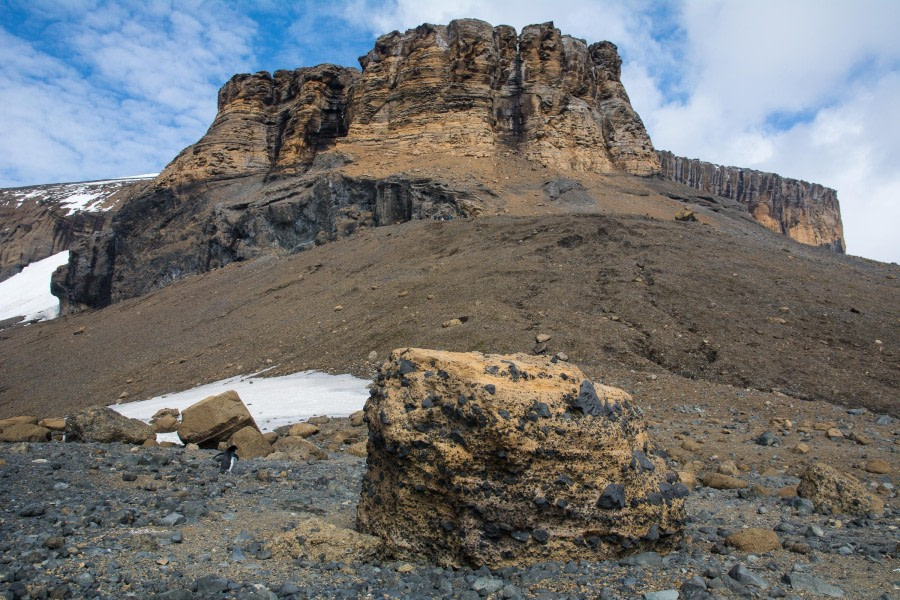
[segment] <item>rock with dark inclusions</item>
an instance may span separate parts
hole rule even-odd
[[[651,549],[667,550],[676,543],[684,523],[683,493],[666,482],[665,463],[654,454],[643,423],[625,391],[596,384],[582,385],[587,380],[577,367],[527,355],[503,356],[407,349],[394,351],[380,371],[365,410],[369,426],[368,465],[358,510],[360,529],[383,538],[388,550],[400,557],[425,557],[441,565],[479,564],[495,567],[551,560],[601,560]],[[592,389],[599,407],[617,406],[615,421],[603,410],[583,412],[574,401],[582,389]],[[424,398],[431,398],[431,407],[423,408]],[[485,385],[493,385],[494,393],[486,392]]]

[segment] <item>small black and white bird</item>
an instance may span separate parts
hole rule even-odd
[[[216,458],[220,459],[219,470],[220,473],[230,473],[238,460],[237,451],[237,446],[232,445],[223,452],[216,455]]]

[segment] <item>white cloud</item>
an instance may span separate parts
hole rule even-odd
[[[102,178],[158,170],[205,131],[215,115],[217,88],[235,72],[245,69],[252,54],[251,40],[255,32],[255,23],[220,3],[196,2],[189,4],[160,2],[114,5],[103,2],[51,3],[39,8],[57,20],[48,24],[42,36],[60,58],[56,58],[32,43],[0,28],[0,54],[17,58],[0,63],[0,102],[4,107],[2,123],[6,134],[0,139],[0,153],[7,158],[0,163],[0,186]],[[190,15],[181,9],[190,6]]]

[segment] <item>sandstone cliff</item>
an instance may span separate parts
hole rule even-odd
[[[164,185],[261,173],[297,173],[310,165],[318,151],[334,147],[350,152],[371,149],[388,153],[444,153],[488,156],[513,150],[539,162],[570,170],[646,174],[656,172],[659,163],[649,138],[620,81],[621,60],[615,46],[608,42],[592,44],[564,35],[550,23],[525,27],[519,36],[511,26],[494,27],[482,21],[464,18],[446,25],[424,25],[403,33],[393,32],[378,39],[373,50],[359,60],[364,71],[331,65],[233,77],[219,92],[218,114],[205,137],[184,151],[162,172],[157,183]]]
[[[656,175],[664,158],[663,176],[678,172],[668,154],[656,152],[620,81],[621,60],[615,46],[607,41],[593,44],[561,34],[551,23],[527,26],[517,35],[514,29],[465,18],[446,25],[427,25],[382,36],[360,62],[362,70],[326,64],[292,71],[236,75],[219,91],[218,115],[203,138],[179,154],[147,188],[129,200],[110,224],[71,247],[70,264],[56,275],[52,288],[64,309],[102,306],[145,293],[187,276],[263,255],[291,253],[351,234],[358,229],[418,219],[444,219],[493,214],[535,214],[534,210],[592,212],[614,210],[671,218],[663,197],[653,207],[633,198],[648,195],[636,178],[620,189],[610,177]],[[756,173],[747,185],[718,185],[711,193],[736,194],[757,220],[802,242],[843,249],[837,205],[819,187]],[[534,199],[549,182],[571,180],[583,190],[578,203],[553,201],[553,209]],[[728,170],[697,181],[733,181]]]
[[[846,251],[840,212],[836,191],[818,184],[786,178],[774,174],[736,167],[722,166],[694,159],[679,157],[667,151],[659,151],[660,164],[659,177],[686,185],[705,192],[738,201],[746,205],[749,212],[757,221],[769,229],[786,235],[801,243],[816,246],[824,246],[841,253]]]
[[[620,81],[621,60],[615,46],[607,41],[588,46],[585,41],[564,35],[550,23],[526,26],[519,35],[509,26],[492,27],[483,21],[465,19],[451,22],[448,26],[424,25],[404,33],[394,32],[379,38],[373,50],[360,60],[364,72],[354,91],[347,145],[374,145],[398,152],[449,151],[481,156],[512,150],[541,163],[578,171],[652,173],[659,167],[649,138]]]

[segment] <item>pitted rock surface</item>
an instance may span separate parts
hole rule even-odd
[[[651,549],[662,551],[673,547],[683,527],[685,488],[654,453],[638,409],[624,391],[590,382],[576,366],[524,354],[502,356],[415,349],[395,350],[380,370],[365,409],[369,430],[368,465],[357,514],[362,531],[382,537],[388,550],[401,557],[423,557],[442,565],[486,565],[492,567],[552,560],[599,560]]]

